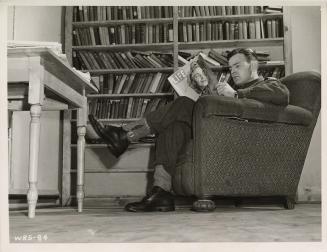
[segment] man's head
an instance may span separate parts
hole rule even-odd
[[[257,57],[254,51],[251,49],[238,48],[231,51],[228,55],[229,66],[233,80],[236,86],[241,86],[246,83],[257,78],[258,78],[258,62]]]

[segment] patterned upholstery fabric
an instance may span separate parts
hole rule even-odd
[[[201,97],[195,105],[193,119],[193,138],[179,159],[176,174],[173,181],[174,192],[181,195],[194,195],[199,197],[211,195],[226,196],[284,196],[295,197],[296,192],[312,135],[320,109],[320,74],[313,72],[299,72],[282,79],[291,92],[290,103],[287,107],[274,106],[251,100],[244,102],[224,97]],[[210,104],[216,102],[214,107]]]

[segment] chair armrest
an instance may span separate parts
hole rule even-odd
[[[313,116],[311,112],[301,107],[291,105],[285,106],[279,106],[265,103],[251,99],[238,99],[220,96],[204,96],[199,98],[195,105],[194,114],[195,118],[201,117],[199,118],[214,116],[234,117],[245,120],[254,121],[276,122],[281,123],[304,125],[306,126],[310,124]]]

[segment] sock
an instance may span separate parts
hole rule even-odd
[[[137,121],[133,122],[123,126],[123,128],[126,132],[127,130],[127,137],[130,142],[136,141],[143,137],[144,137],[150,134],[151,133],[151,129],[147,122],[145,118],[143,118]]]
[[[132,122],[131,122],[127,124],[122,126],[125,131],[130,131],[136,127],[138,127],[142,126],[146,124],[147,125],[146,119],[144,118],[140,118],[142,119]]]
[[[158,186],[164,190],[168,192],[170,192],[172,189],[172,180],[171,176],[165,169],[163,165],[160,164],[155,166],[154,177],[154,181],[153,186]]]

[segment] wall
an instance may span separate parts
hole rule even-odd
[[[30,6],[22,7],[8,7],[8,25],[7,38],[10,40],[35,41],[44,41],[61,42],[61,7],[34,7]],[[61,151],[60,126],[60,112],[49,111],[41,113],[41,121],[46,120],[46,123],[42,123],[40,141],[40,155],[38,177],[38,187],[40,195],[58,194],[60,177],[59,176],[62,165]],[[10,194],[21,194],[26,192],[27,184],[27,179],[28,159],[28,139],[23,138],[28,134],[28,127],[30,119],[29,112],[14,112],[13,133],[12,168],[10,174]],[[48,136],[52,132],[51,137]]]
[[[61,16],[62,8],[54,6],[55,7],[45,6],[17,6],[13,7],[9,7],[8,16],[8,39],[31,41],[44,41],[61,42]]]
[[[292,45],[293,68],[293,72],[296,72],[310,70],[321,72],[321,32],[320,9],[319,5],[310,7],[290,7],[291,19]],[[303,171],[299,185],[298,194],[298,199],[301,201],[321,201],[321,120],[319,115],[317,123],[308,152]]]

